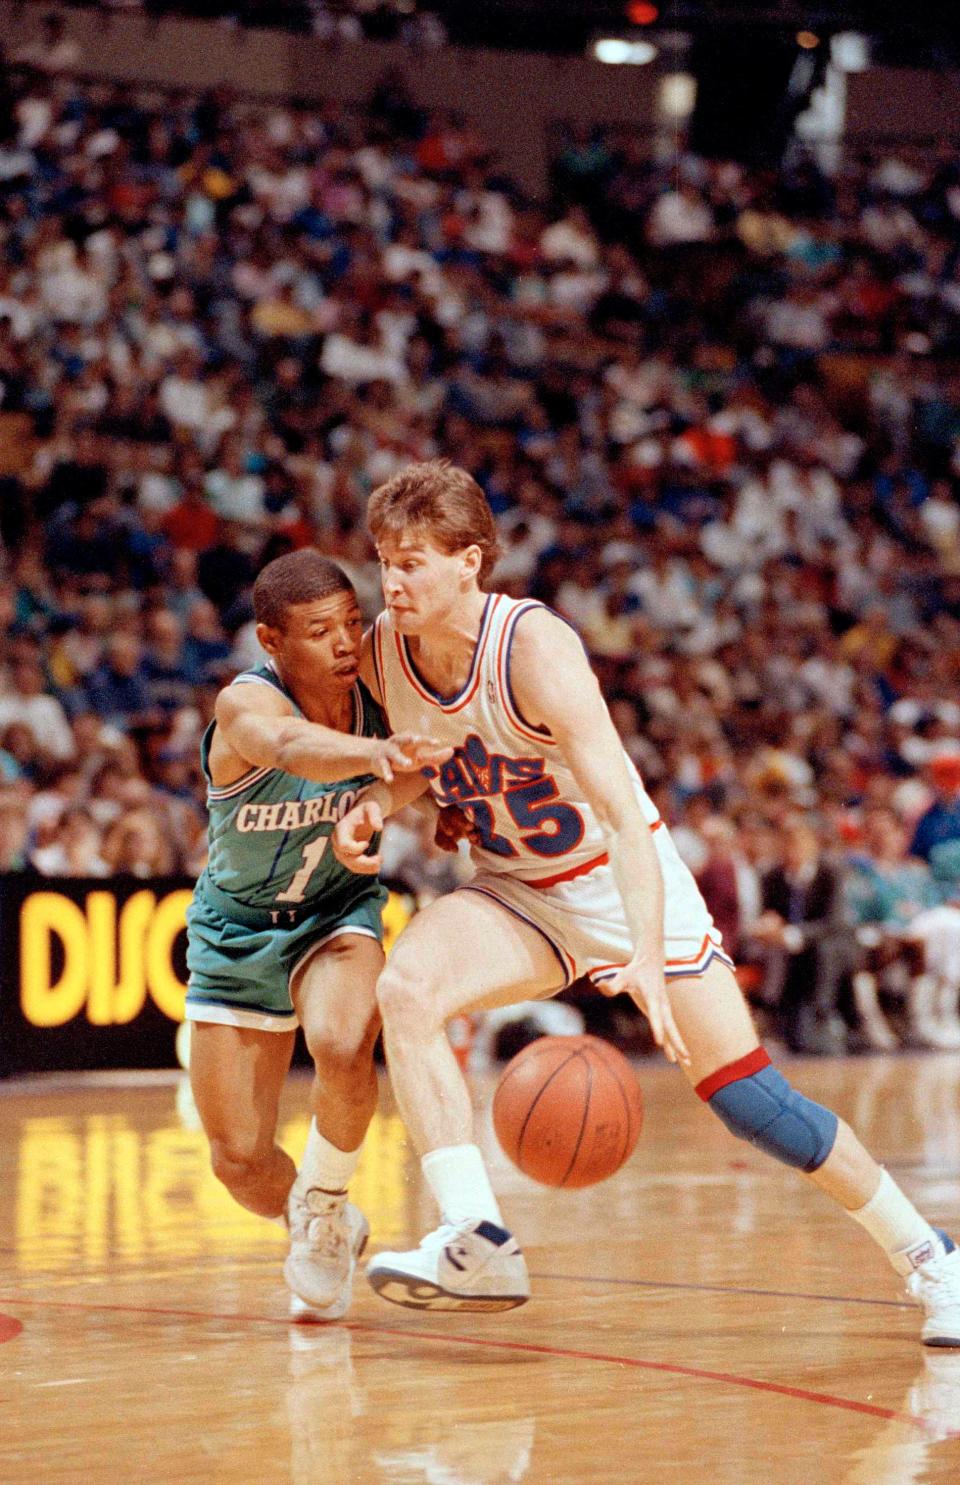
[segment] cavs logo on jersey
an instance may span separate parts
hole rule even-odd
[[[578,809],[560,799],[555,779],[546,772],[546,760],[541,756],[510,757],[499,753],[491,754],[478,734],[472,733],[455,749],[453,757],[437,772],[429,769],[434,795],[441,805],[457,805],[468,813],[476,826],[483,849],[504,857],[517,857],[517,845],[497,830],[497,813],[504,809],[523,847],[536,855],[550,858],[562,856],[577,847],[584,835],[584,821]]]

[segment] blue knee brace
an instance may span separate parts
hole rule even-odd
[[[697,1091],[731,1132],[789,1166],[808,1172],[816,1171],[827,1159],[836,1140],[838,1120],[836,1115],[798,1093],[772,1065],[766,1053],[760,1049],[716,1072],[697,1086]]]

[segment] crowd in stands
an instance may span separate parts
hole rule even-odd
[[[415,0],[63,0],[67,4],[84,9],[95,9],[108,13],[141,13],[150,18],[181,17],[236,26],[278,29],[296,34],[309,34],[332,46],[364,41],[401,42],[414,48],[434,50],[446,44],[447,30],[441,17]],[[44,15],[38,40],[27,44],[17,58],[48,72],[76,71],[82,60],[82,53],[60,13],[50,10]],[[47,0],[31,0],[39,11]]]
[[[477,476],[497,517],[504,549],[494,586],[552,603],[584,636],[625,741],[735,950],[761,968],[793,1045],[825,1048],[854,1032],[879,1047],[896,1035],[883,1011],[890,973],[907,973],[905,1036],[935,1045],[960,1045],[954,943],[960,918],[960,171],[957,158],[848,160],[832,178],[802,157],[773,177],[687,155],[662,164],[630,136],[572,135],[557,156],[551,206],[527,201],[473,128],[415,107],[397,79],[386,78],[364,113],[255,105],[222,93],[155,97],[30,69],[9,74],[0,97],[0,869],[76,875],[195,873],[203,862],[205,815],[197,748],[220,684],[259,656],[249,600],[253,575],[272,555],[313,542],[348,569],[369,617],[379,606],[378,567],[363,524],[369,491],[408,461],[443,455]],[[443,891],[458,869],[406,823],[393,835],[394,870],[417,892]],[[844,1018],[841,987],[854,985],[855,1013]]]

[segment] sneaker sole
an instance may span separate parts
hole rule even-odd
[[[530,1295],[467,1295],[445,1290],[427,1280],[419,1279],[399,1271],[382,1268],[366,1274],[368,1281],[376,1293],[383,1299],[398,1305],[419,1310],[446,1311],[496,1312],[515,1308],[527,1302]]]
[[[324,1310],[309,1306],[291,1291],[288,1317],[290,1324],[299,1325],[325,1324],[338,1321],[343,1318],[349,1307],[348,1303],[336,1303]]]
[[[342,1319],[349,1307],[349,1295],[345,1301],[337,1301],[324,1308],[318,1308],[301,1299],[299,1295],[291,1287],[290,1294],[290,1322],[296,1324],[322,1323]],[[365,1252],[369,1239],[369,1224],[364,1220],[359,1243],[354,1251],[354,1274],[356,1264]]]

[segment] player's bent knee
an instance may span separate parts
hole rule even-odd
[[[316,1065],[323,1064],[336,1069],[370,1062],[381,1025],[381,1018],[375,1003],[366,1012],[360,1007],[352,1007],[352,1014],[318,1014],[314,1011],[304,1017],[302,1023],[307,1048]]]
[[[264,1162],[262,1154],[254,1149],[248,1149],[233,1142],[222,1140],[212,1140],[210,1145],[211,1165],[214,1175],[229,1190],[241,1190],[257,1180]]]
[[[407,974],[401,967],[388,964],[378,980],[376,993],[378,1006],[386,1028],[403,1022],[424,1029],[433,1022],[431,1007],[432,998],[427,993],[422,979]]]
[[[697,1085],[696,1091],[732,1133],[786,1164],[809,1173],[818,1170],[830,1155],[836,1140],[839,1122],[835,1114],[810,1100],[793,1088],[778,1070],[773,1067],[766,1051],[759,1049],[717,1071]]]
[[[372,1030],[360,1028],[355,1035],[347,1034],[334,1038],[322,1032],[306,1036],[308,1050],[313,1061],[318,1075],[322,1080],[343,1085],[348,1089],[353,1083],[367,1079],[372,1066],[374,1045],[379,1024],[379,1020]]]

